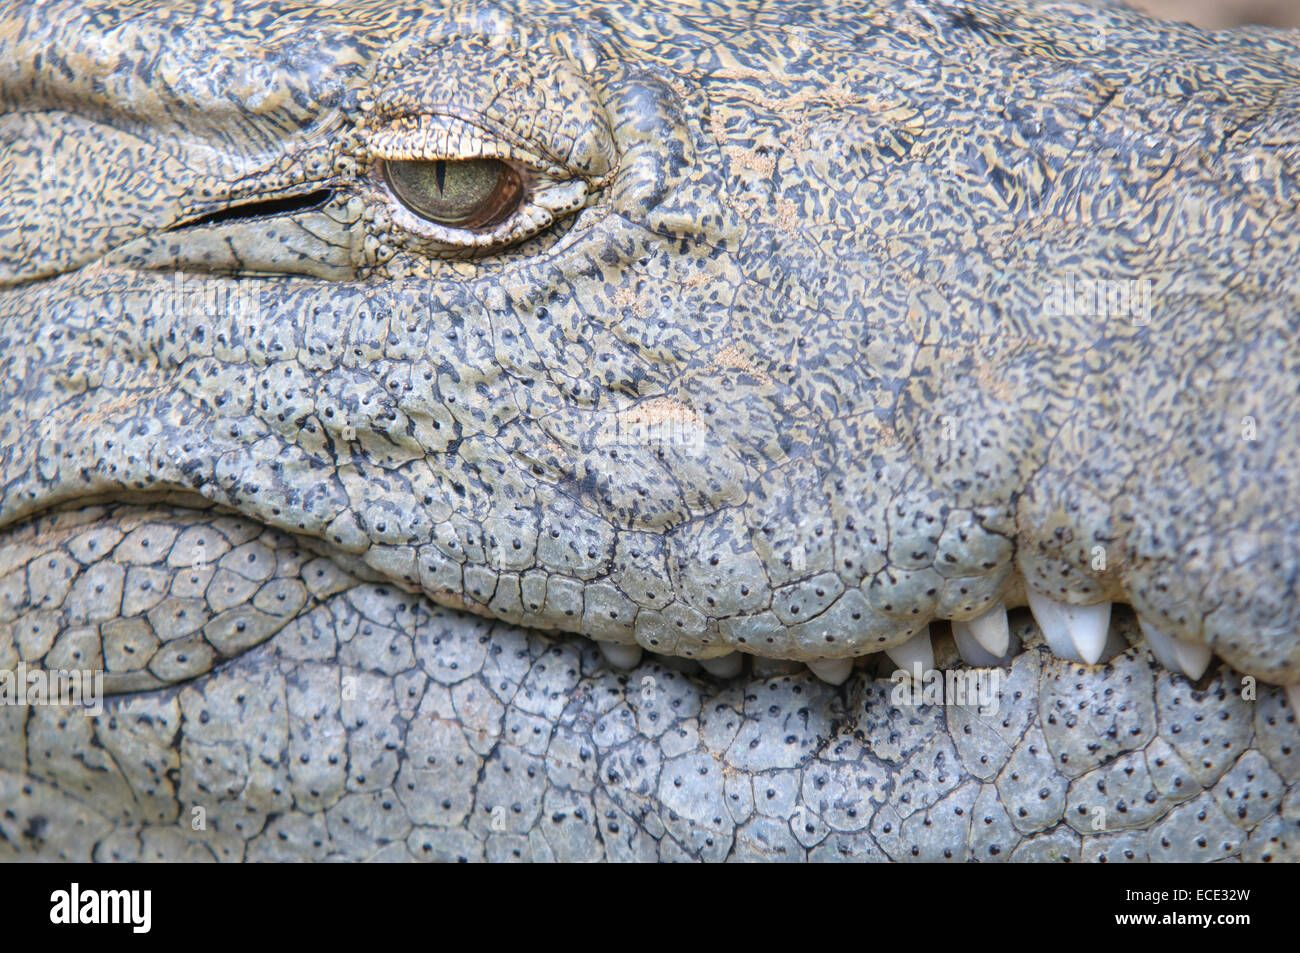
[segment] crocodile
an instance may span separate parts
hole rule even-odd
[[[1258,28],[1209,33],[1121,9],[1013,0],[390,3],[39,0],[0,12],[0,858],[88,860],[1295,860],[1300,854],[1300,504],[1300,34]]]

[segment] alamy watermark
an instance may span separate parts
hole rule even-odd
[[[82,889],[78,882],[72,882],[68,890],[56,890],[51,895],[50,923],[58,925],[129,925],[136,934],[148,933],[151,928],[152,891],[147,889],[117,890]]]
[[[1043,305],[1045,313],[1051,316],[1070,316],[1125,319],[1133,325],[1144,326],[1150,323],[1152,311],[1152,281],[1146,278],[1130,279],[1087,278],[1067,271],[1062,280],[1050,279],[1046,283]]]
[[[261,284],[252,280],[226,280],[192,276],[177,271],[150,299],[149,316],[156,319],[209,319],[224,318],[236,320],[251,318],[261,311]]]
[[[935,669],[923,670],[920,662],[915,662],[911,670],[897,669],[889,676],[893,686],[890,692],[891,703],[897,707],[942,706],[964,706],[978,709],[981,714],[994,715],[998,713],[1003,671],[999,668],[968,668],[941,670]]]
[[[43,705],[82,708],[87,715],[100,715],[103,710],[103,670],[28,669],[25,663],[20,663],[15,670],[0,670],[0,705],[19,706]]]

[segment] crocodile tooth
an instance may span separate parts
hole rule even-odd
[[[884,649],[885,653],[899,668],[913,674],[919,664],[920,673],[930,672],[934,667],[934,654],[928,624],[915,635],[903,643]]]
[[[1061,658],[1095,664],[1101,659],[1106,647],[1112,603],[1108,601],[1088,606],[1069,605],[1042,594],[1026,585],[1026,594],[1031,611],[1052,651]]]
[[[1168,635],[1144,620],[1139,618],[1139,625],[1147,640],[1153,656],[1165,667],[1172,671],[1184,673],[1190,680],[1196,681],[1203,675],[1212,657],[1212,653],[1209,647],[1202,644]]]
[[[952,627],[953,637],[962,660],[969,666],[982,668],[1004,666],[1009,664],[1013,656],[1019,652],[1019,639],[1013,638],[1008,631],[1006,650],[999,656],[995,656],[982,644],[978,641],[968,625],[960,625],[954,621]]]
[[[813,674],[821,680],[832,685],[839,685],[846,681],[851,673],[853,666],[853,658],[841,658],[839,659],[819,659],[806,661],[806,665]]]
[[[1209,646],[1187,640],[1175,638],[1174,643],[1175,653],[1180,667],[1190,680],[1196,681],[1204,674],[1212,658],[1212,652]]]
[[[977,617],[964,621],[952,620],[952,626],[955,637],[960,631],[964,637],[973,638],[992,658],[1001,658],[1006,655],[1010,639],[1009,625],[1005,603],[1001,601]]]
[[[1180,671],[1181,667],[1174,649],[1174,638],[1166,633],[1156,628],[1145,620],[1139,617],[1139,626],[1147,641],[1149,650],[1156,660],[1165,668],[1171,671]]]
[[[634,644],[622,644],[603,642],[598,642],[601,651],[608,663],[615,668],[626,669],[634,668],[641,660],[643,651],[641,646]]]
[[[732,678],[739,674],[743,667],[743,658],[739,652],[733,652],[726,655],[708,659],[700,659],[699,664],[708,672],[715,677],[725,679]]]

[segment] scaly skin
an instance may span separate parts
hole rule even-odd
[[[1293,34],[1205,34],[1119,11],[932,0],[818,7],[632,4],[585,13],[568,5],[299,7],[36,3],[0,20],[0,170],[0,667],[103,668],[113,700],[95,719],[49,707],[0,707],[1,850],[14,856],[738,858],[1294,859],[1300,842],[1300,748],[1282,685],[1300,684],[1300,344],[1297,340],[1300,50]],[[892,704],[880,654],[834,689],[797,666],[897,650],[932,623],[1024,603],[1026,584],[1065,603],[1128,602],[1144,622],[1223,659],[1197,686],[1151,662],[1130,613],[1118,611],[1104,666],[1054,658],[1023,613],[997,713]],[[382,160],[502,157],[532,169],[527,205],[487,232],[455,232],[416,216],[389,192]],[[1132,293],[1131,307],[1099,317],[1076,292],[1095,278]],[[591,643],[571,633],[659,654],[616,674]],[[710,679],[697,666],[739,650],[755,660],[740,679]],[[961,665],[942,623],[933,646],[941,669]]]

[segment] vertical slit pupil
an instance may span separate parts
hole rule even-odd
[[[395,198],[416,214],[428,220],[451,227],[476,229],[494,225],[515,212],[525,198],[524,185],[519,174],[504,162],[494,159],[455,160],[431,159],[427,160],[390,160],[383,163],[382,174]],[[447,181],[458,176],[456,183]]]

